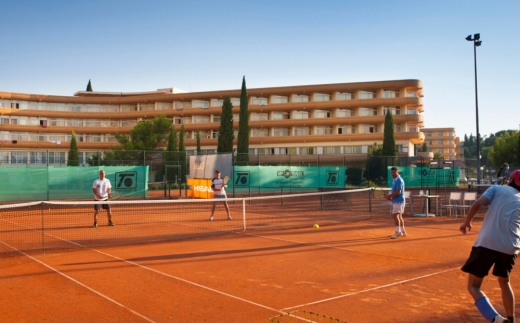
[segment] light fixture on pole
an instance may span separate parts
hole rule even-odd
[[[476,143],[477,165],[477,184],[480,184],[480,175],[481,171],[480,166],[480,144],[479,123],[478,102],[477,79],[477,68],[476,51],[476,47],[480,46],[482,42],[480,39],[480,33],[475,33],[477,34],[467,36],[465,39],[468,41],[473,41],[474,45],[474,60],[475,82],[475,93],[476,115]]]

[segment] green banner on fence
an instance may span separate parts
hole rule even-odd
[[[460,168],[457,167],[453,168],[438,168],[422,166],[400,166],[398,167],[400,175],[403,179],[406,187],[455,187],[459,185]],[[391,176],[391,167],[387,167],[387,186],[390,188],[393,180]]]
[[[100,169],[105,170],[107,178],[111,181],[112,189],[120,191],[123,196],[147,196],[148,190],[148,166],[115,166],[93,167],[53,166],[49,167],[0,167],[0,174],[3,184],[0,188],[0,202],[40,201],[49,200],[76,199],[93,199],[92,184],[98,178]]]
[[[308,167],[296,166],[234,166],[232,179],[228,185],[230,188],[234,186],[236,189],[250,187],[277,188],[345,188],[345,166],[334,167],[324,166],[312,166]]]

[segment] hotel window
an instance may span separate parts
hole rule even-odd
[[[449,151],[448,149],[449,153],[454,153],[455,152],[454,149],[449,149]]]
[[[394,98],[399,97],[399,92],[394,91],[390,90],[384,90],[383,93],[383,98]]]
[[[433,143],[433,141],[431,140],[426,140],[425,143],[426,141],[427,145],[432,145]]]
[[[417,109],[415,108],[408,108],[407,110],[407,114],[413,115],[417,114]]]
[[[407,97],[417,97],[417,92],[415,91],[407,91]]]
[[[0,152],[0,163],[5,163],[5,164],[9,163],[9,153],[4,151],[5,152]]]
[[[191,102],[174,101],[173,103],[173,107],[175,110],[182,111],[180,110],[191,108]]]
[[[187,140],[192,139],[192,132],[188,131],[186,131],[184,136],[184,140],[185,139]]]
[[[88,104],[85,106],[86,112],[101,112],[101,105],[95,104]],[[55,110],[58,108],[55,105],[50,107],[50,110]]]
[[[269,120],[269,118],[268,113],[251,113],[251,121],[265,121]]]
[[[130,112],[137,111],[137,105],[122,105],[121,108],[121,112]]]
[[[65,164],[65,152],[49,152],[49,164]]]
[[[450,140],[447,142],[451,145],[455,144],[454,143],[454,140]]]
[[[314,113],[314,117],[317,118],[330,118],[331,116],[331,115],[330,111],[324,110],[315,110]]]
[[[400,115],[400,107],[395,107],[385,106],[383,109],[383,115],[387,115],[385,114],[389,111],[391,111],[392,115]]]
[[[336,112],[336,117],[348,117],[353,116],[353,114],[352,110],[348,109],[337,109]]]
[[[27,164],[28,160],[27,156],[27,152],[16,151],[12,151],[11,154],[11,164]]]
[[[440,153],[444,153],[444,149],[443,148],[439,148],[435,150],[437,151],[436,152]]]
[[[300,147],[299,150],[299,154],[302,155],[313,155],[315,150],[314,147]]]
[[[295,147],[289,147],[288,150],[288,154],[291,155],[296,155],[297,153],[297,148]]]
[[[340,154],[341,152],[341,147],[337,146],[338,147],[323,147],[323,154]]]
[[[169,110],[173,109],[173,105],[172,103],[158,102],[157,103],[157,110]]]
[[[431,137],[432,135],[432,133],[430,132],[426,132],[424,133],[426,137]]]
[[[9,118],[1,118],[1,123],[4,124],[9,124]]]
[[[136,123],[136,121],[134,120],[125,120],[121,121],[121,126],[124,127],[134,127]]]
[[[261,156],[266,156],[270,154],[270,149],[268,148],[258,148],[257,150],[257,154]]]
[[[437,136],[443,136],[444,135],[443,132],[437,132]]]
[[[268,99],[263,97],[252,97],[251,102],[252,105],[261,105],[263,106],[268,104]]]
[[[288,136],[290,135],[290,131],[289,128],[273,128],[273,135],[274,137],[279,136]]]
[[[402,129],[400,124],[394,124],[394,132],[401,132],[401,128]]]
[[[330,94],[316,93],[314,95],[314,101],[329,101],[331,100],[331,96]]]
[[[223,100],[219,99],[212,99],[211,102],[211,106],[214,107],[222,107],[223,103]]]
[[[408,132],[418,132],[418,130],[417,125],[409,125],[408,128]]]
[[[210,121],[210,116],[194,116],[194,122],[192,123],[209,123]]]
[[[310,135],[310,128],[308,127],[295,127],[294,130],[294,135],[297,136],[303,136]]]
[[[377,115],[377,110],[374,108],[366,108],[363,107],[359,108],[359,116],[372,116]]]
[[[289,113],[285,112],[273,112],[272,116],[272,120],[285,120],[290,118],[289,115]]]
[[[239,114],[233,114],[233,120],[234,122],[238,122],[239,120]]]
[[[267,137],[269,136],[268,129],[252,129],[251,133],[251,137]]]
[[[443,145],[444,143],[444,141],[442,140],[437,140],[437,144],[439,145]]]
[[[286,96],[279,96],[273,95],[271,98],[271,103],[273,104],[288,103],[288,97]]]
[[[220,123],[221,121],[221,116],[219,115],[213,115],[212,120],[213,123]]]
[[[238,108],[240,105],[240,98],[231,98],[231,102],[233,106],[237,106]]]
[[[336,100],[349,100],[353,99],[353,94],[348,92],[338,92],[336,96]]]
[[[359,91],[359,99],[371,99],[376,98],[376,94],[375,92],[365,91]]]
[[[448,136],[453,136],[454,137],[455,136],[455,132],[450,132],[449,131]]]
[[[210,139],[211,137],[211,131],[199,131],[200,139]],[[195,135],[196,137],[196,133],[195,131]]]
[[[361,125],[360,130],[361,128],[361,133],[376,133],[377,131],[377,126],[375,125]]]
[[[344,154],[358,154],[362,153],[362,146],[344,146]]]
[[[292,102],[309,102],[309,96],[305,95],[298,95],[294,94],[292,98]]]
[[[212,135],[211,133],[212,138],[216,139],[217,138],[219,137],[219,132],[217,131],[212,131]]]
[[[30,152],[30,163],[33,164],[46,164],[47,162],[46,156],[46,152]]]
[[[315,134],[318,135],[323,135],[332,134],[332,126],[317,126],[315,129]]]
[[[351,134],[355,132],[355,130],[353,126],[349,125],[340,125],[342,126],[338,126],[338,134]]]
[[[18,103],[11,103],[11,109],[18,109],[20,108],[20,104]]]
[[[204,109],[209,108],[210,104],[210,102],[209,101],[197,100],[193,100],[193,102],[192,104],[194,108],[202,108]]]
[[[309,112],[305,111],[294,111],[293,114],[293,119],[308,119],[309,117]]]
[[[183,118],[181,117],[175,117],[174,116],[173,121],[174,126],[175,124],[179,124],[179,125],[183,123]]]

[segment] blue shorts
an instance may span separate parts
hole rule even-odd
[[[217,199],[226,199],[227,197],[227,195],[220,195],[214,194],[214,198]]]

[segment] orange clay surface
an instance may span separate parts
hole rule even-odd
[[[166,243],[75,250],[43,254],[38,253],[0,258],[0,322],[7,322],[233,322],[268,322],[270,317],[299,310],[310,311],[351,323],[372,322],[486,322],[477,311],[466,289],[467,275],[459,270],[467,257],[482,221],[475,220],[473,231],[464,236],[457,230],[463,219],[443,218],[405,218],[408,236],[392,240],[388,237],[394,230],[391,219],[379,217],[373,220],[334,225],[287,230],[250,232]],[[482,285],[498,312],[505,315],[496,278],[489,276]],[[511,280],[513,287],[520,291],[517,272],[513,271]],[[305,322],[295,317],[279,317],[279,322]]]

